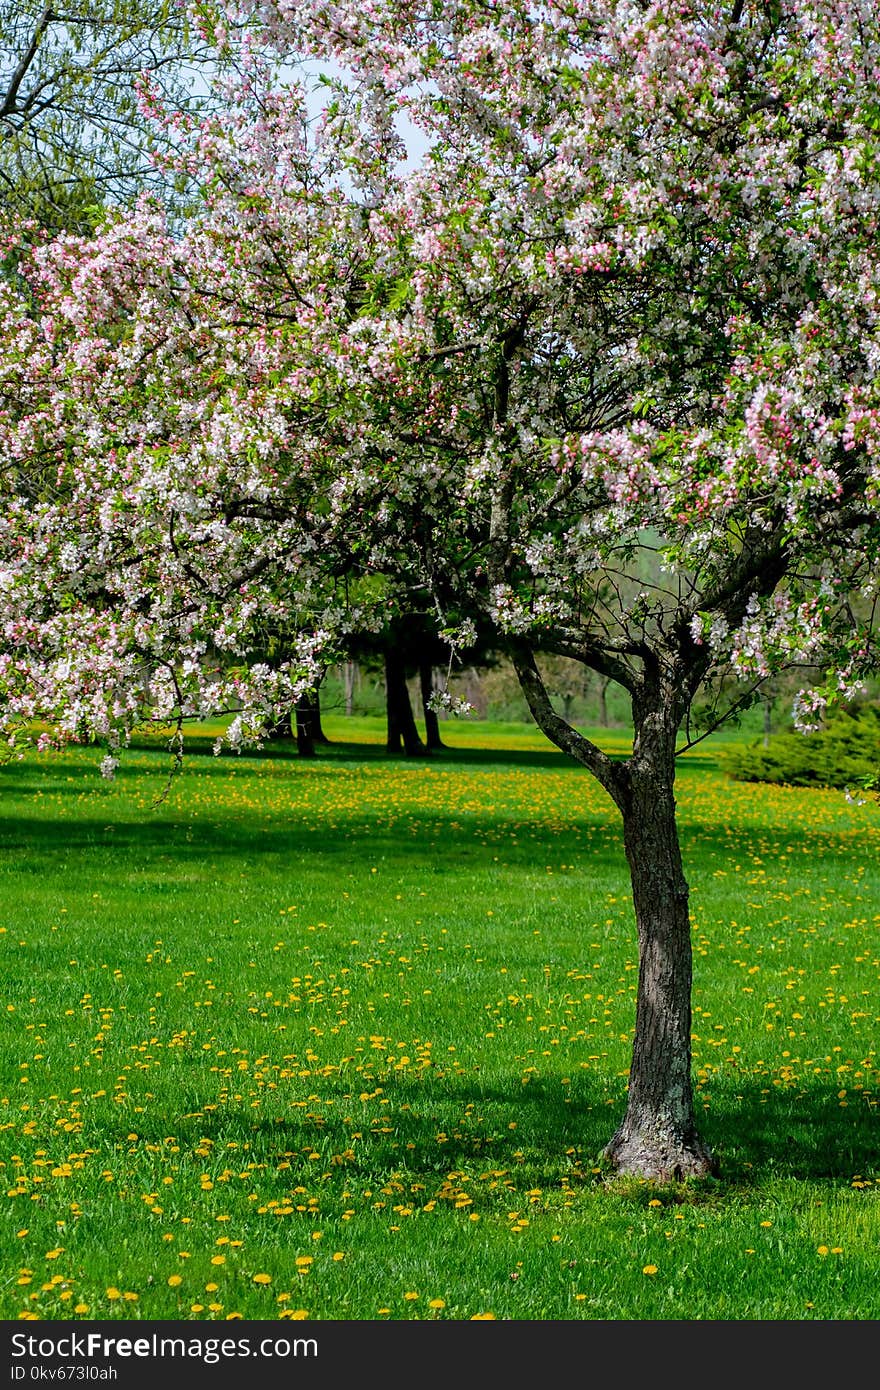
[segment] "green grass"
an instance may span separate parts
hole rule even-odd
[[[851,807],[840,792],[740,785],[724,778],[709,740],[683,760],[677,791],[695,927],[694,1070],[702,1132],[721,1158],[719,1178],[670,1188],[607,1179],[596,1158],[624,1111],[636,976],[634,929],[617,815],[605,793],[529,728],[445,723],[450,749],[428,761],[385,758],[379,721],[326,720],[334,744],[309,763],[283,752],[256,758],[210,757],[211,730],[193,736],[182,774],[166,787],[167,755],[145,744],[128,754],[114,784],[102,783],[91,751],[30,758],[0,772],[0,891],[4,992],[0,1122],[2,1318],[309,1319],[876,1319],[880,1314],[880,1080],[877,1057],[880,806]],[[625,751],[624,733],[603,733],[607,748]]]

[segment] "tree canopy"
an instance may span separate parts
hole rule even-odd
[[[164,180],[151,158],[152,147],[166,144],[166,131],[145,117],[149,104],[159,93],[169,111],[197,109],[210,91],[209,69],[218,61],[217,51],[182,5],[165,0],[71,0],[57,5],[48,0],[0,0],[0,193],[4,207],[58,231],[70,227],[87,230],[98,220],[104,203],[128,204],[145,185],[160,189]]]

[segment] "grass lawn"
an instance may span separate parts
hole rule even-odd
[[[634,929],[617,813],[600,787],[529,728],[444,723],[449,749],[426,762],[384,757],[380,722],[326,719],[334,744],[309,763],[286,751],[260,757],[210,756],[210,730],[195,737],[181,774],[166,786],[168,756],[158,747],[132,750],[112,783],[101,781],[93,751],[32,758],[0,770],[0,945],[3,960],[1,1318],[118,1319],[877,1319],[880,1315],[880,1077],[877,1048],[880,903],[880,805],[851,806],[841,792],[764,787],[727,781],[712,740],[682,759],[677,792],[695,928],[694,1073],[703,1135],[720,1156],[720,1178],[667,1189],[609,1179],[596,1159],[624,1110],[636,982]],[[623,734],[603,733],[605,747],[625,749]]]

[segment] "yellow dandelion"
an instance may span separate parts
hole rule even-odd
[[[334,1262],[342,1261],[345,1257],[344,1252],[338,1251],[333,1254],[332,1258]]]
[[[829,1246],[822,1244],[817,1247],[817,1253],[821,1256],[826,1256],[829,1252]]]
[[[406,1291],[403,1296],[405,1301],[411,1301],[419,1299],[419,1293],[412,1291]]]
[[[642,1271],[644,1275],[653,1276],[658,1272],[658,1266],[651,1264],[644,1266]]]
[[[258,1273],[253,1276],[253,1282],[262,1285],[266,1285],[272,1282],[272,1276],[266,1273]]]
[[[178,1274],[174,1274],[168,1277],[167,1282],[171,1287],[179,1286],[182,1282],[182,1276]]]
[[[496,1320],[496,1315],[490,1311],[472,1315],[471,1320]]]
[[[106,1297],[111,1300],[118,1300],[121,1296],[121,1291],[113,1285],[106,1290]]]
[[[226,1263],[226,1257],[222,1255],[216,1255],[211,1258],[211,1264],[215,1266],[220,1266]]]
[[[433,1309],[443,1309],[446,1305],[445,1300],[438,1298],[429,1300],[428,1306]]]
[[[239,1320],[242,1318],[242,1314],[239,1312],[231,1312],[226,1315],[226,1320]]]
[[[74,1313],[82,1315],[89,1313],[89,1305],[80,1302],[73,1309]]]
[[[191,1312],[195,1313],[199,1313],[204,1310],[204,1305],[197,1303],[193,1303],[191,1306]]]

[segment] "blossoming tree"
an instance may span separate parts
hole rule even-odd
[[[3,284],[2,396],[4,645],[0,665],[7,738],[42,717],[52,739],[100,734],[116,749],[139,720],[207,714],[236,704],[232,741],[254,736],[314,679],[316,662],[389,601],[431,615],[454,648],[490,626],[510,653],[534,718],[547,736],[600,781],[621,817],[639,940],[639,978],[627,1110],[605,1151],[612,1168],[656,1179],[706,1174],[715,1164],[695,1125],[691,1086],[691,938],[674,794],[676,758],[698,735],[690,723],[696,697],[733,670],[744,699],[773,674],[798,664],[824,674],[798,697],[797,720],[809,728],[829,700],[851,696],[877,660],[874,609],[880,547],[880,237],[880,21],[869,6],[824,0],[666,6],[623,0],[428,3],[271,0],[249,9],[277,53],[335,59],[344,69],[316,134],[295,91],[270,95],[255,78],[226,122],[180,132],[191,171],[202,169],[206,212],[176,238],[147,208],[87,244],[61,239],[19,262]],[[542,652],[571,657],[624,689],[633,708],[632,754],[616,761],[557,713],[541,677]],[[272,670],[256,657],[273,627],[300,635],[290,661]],[[399,115],[424,131],[427,152],[414,169],[402,161]]]

